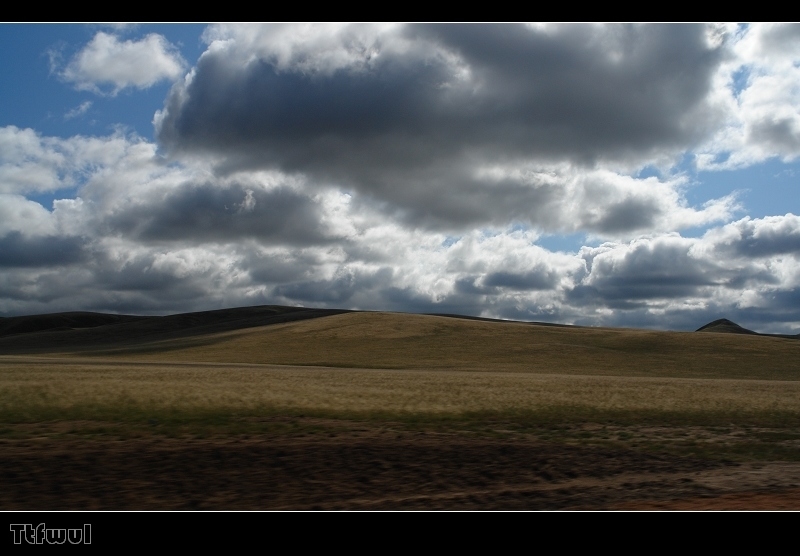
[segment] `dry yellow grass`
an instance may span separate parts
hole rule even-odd
[[[663,332],[619,329],[567,328],[464,320],[430,316],[381,313],[355,313],[91,354],[66,354],[48,359],[19,356],[0,356],[0,412],[7,419],[88,415],[94,412],[163,412],[297,410],[336,412],[455,414],[474,412],[548,411],[555,408],[600,411],[716,413],[757,412],[800,413],[800,341],[728,334]]]
[[[0,361],[0,414],[28,419],[40,414],[90,415],[93,411],[117,413],[238,411],[251,412],[286,409],[337,412],[452,414],[476,412],[545,411],[556,408],[602,411],[654,411],[704,413],[800,412],[800,381],[779,381],[592,376],[521,373],[456,372],[436,370],[384,370],[270,366],[141,364],[82,361],[64,364],[55,359],[52,363],[5,358]]]
[[[197,338],[152,344],[116,354],[138,360],[222,362],[372,368],[466,370],[489,372],[513,372],[697,378],[738,378],[800,380],[800,341],[787,339],[729,334],[651,331],[627,329],[557,327],[477,321],[430,316],[386,313],[352,313],[287,324],[275,325]]]

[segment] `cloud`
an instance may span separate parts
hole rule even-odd
[[[313,186],[357,193],[358,199],[408,223],[436,228],[462,228],[517,220],[554,231],[585,225],[600,232],[626,232],[650,227],[673,208],[644,194],[586,191],[568,182],[584,170],[608,163],[625,166],[675,154],[709,135],[717,110],[705,101],[722,52],[708,45],[702,25],[636,26],[565,25],[540,29],[519,25],[460,25],[378,26],[362,24],[339,26],[226,26],[208,32],[209,47],[184,81],[176,84],[155,120],[159,140],[174,156],[201,155],[217,161],[217,173],[266,169],[304,176]],[[548,209],[571,188],[601,205],[588,221]],[[602,203],[617,214],[604,221]]]
[[[85,101],[78,106],[73,109],[69,111],[64,115],[64,119],[67,120],[73,119],[86,113],[92,105],[92,101]]]
[[[106,137],[92,137],[74,136],[66,139],[42,136],[32,129],[21,129],[14,126],[0,127],[0,193],[18,194],[22,195],[34,192],[50,192],[75,187],[85,182],[86,177],[98,170],[113,166],[130,151],[149,149],[154,152],[154,146],[146,144],[134,136],[126,137],[120,133]]]
[[[48,235],[56,232],[56,224],[50,212],[37,202],[31,201],[20,195],[16,195],[0,193],[0,234],[7,234],[11,232],[25,233],[27,235]]]
[[[56,201],[52,212],[20,196],[7,195],[0,204],[8,213],[0,230],[0,313],[69,310],[76,303],[85,309],[159,313],[267,303],[467,314],[516,319],[589,324],[695,328],[720,316],[761,319],[772,306],[783,323],[800,321],[799,311],[777,306],[800,288],[800,259],[797,255],[798,216],[740,220],[714,228],[700,238],[683,238],[678,233],[657,234],[585,248],[577,253],[554,253],[538,245],[535,231],[516,228],[472,230],[454,237],[439,232],[406,226],[336,195],[309,197],[296,182],[258,174],[199,180],[199,168],[164,167],[152,151],[130,143],[110,165],[96,168],[77,198]],[[776,321],[767,325],[774,330],[788,330]]]
[[[774,257],[781,255],[789,255],[800,258],[800,217],[790,213],[783,216],[773,216],[753,220],[748,217],[707,232],[706,237],[714,242],[716,250],[721,254],[752,258]]]
[[[144,241],[181,241],[185,243],[230,242],[242,239],[254,238],[262,242],[278,242],[282,244],[304,244],[329,242],[336,238],[327,234],[321,221],[320,204],[311,198],[286,187],[266,188],[235,183],[228,185],[207,182],[200,184],[183,184],[166,192],[142,198],[136,203],[127,203],[107,216],[106,222],[109,233],[117,233]]]
[[[675,235],[669,235],[649,239],[643,238],[624,245],[606,244],[597,248],[583,248],[581,253],[591,271],[582,282],[579,289],[573,295],[590,295],[608,302],[622,301],[626,304],[640,300],[656,300],[672,298],[689,298],[700,295],[702,287],[718,284],[721,269],[711,260],[693,256],[691,248],[695,241]]]
[[[772,158],[779,158],[784,161],[796,160],[800,152],[800,24],[779,24],[750,24],[730,33],[729,57],[718,69],[712,94],[719,106],[725,106],[726,122],[698,152],[697,161],[699,169],[720,170],[741,168]]]
[[[627,25],[333,25],[211,26],[206,33],[207,49],[192,70],[167,70],[136,61],[133,51],[161,52],[182,64],[162,37],[127,41],[101,32],[70,64],[76,86],[113,94],[162,79],[177,79],[156,117],[158,144],[133,135],[58,138],[11,126],[0,128],[0,314],[82,310],[164,313],[267,303],[461,314],[581,324],[693,329],[723,315],[760,330],[787,331],[800,320],[796,301],[800,287],[800,220],[793,214],[756,219],[744,216],[736,194],[689,203],[690,176],[669,171],[692,147],[703,146],[698,166],[723,169],[773,156],[794,157],[796,28],[779,26]],[[540,244],[543,233],[585,236],[587,245],[576,252],[552,252]],[[657,177],[637,178],[643,165],[659,168]],[[48,192],[57,197],[48,208],[35,201]],[[119,67],[121,77],[88,68]],[[71,112],[89,110],[87,102]]]
[[[300,300],[317,304],[331,305],[335,307],[345,304],[358,292],[362,295],[380,285],[388,286],[391,282],[392,271],[386,267],[373,272],[366,272],[349,269],[339,271],[330,279],[307,281],[301,281],[276,287],[273,292],[274,295],[296,302]]]
[[[566,302],[584,311],[579,320],[618,325],[627,322],[633,325],[649,324],[656,327],[659,318],[677,323],[684,322],[680,314],[718,314],[745,315],[759,313],[770,307],[776,307],[775,300],[800,289],[800,261],[797,256],[797,216],[791,215],[752,220],[748,218],[710,230],[701,238],[682,238],[677,233],[640,238],[626,243],[607,243],[596,248],[583,247],[580,255],[586,262],[588,272],[567,291]],[[800,312],[783,308],[779,312],[793,314],[796,321]],[[613,309],[613,313],[604,314],[604,308]]]
[[[23,236],[20,232],[11,232],[0,238],[0,267],[53,267],[66,264],[72,264],[84,261],[88,255],[83,248],[84,241],[80,238],[51,236],[37,237],[32,238]]]
[[[32,129],[21,129],[14,126],[0,127],[0,192],[21,194],[33,191],[50,191],[60,189],[68,185],[62,180],[61,173],[70,163],[60,141],[48,138],[43,139]]]
[[[524,273],[514,273],[502,271],[494,272],[487,275],[483,281],[483,284],[488,287],[493,287],[508,288],[514,290],[544,290],[553,289],[559,277],[553,272],[538,268],[533,271]]]
[[[213,162],[191,158],[168,164],[159,156],[155,145],[134,136],[53,138],[12,127],[0,128],[0,138],[6,145],[0,170],[25,168],[25,164],[51,169],[37,186],[8,180],[4,187],[18,192],[77,183],[77,198],[56,200],[51,211],[17,193],[4,193],[0,203],[2,312],[45,307],[50,311],[80,303],[82,308],[165,312],[262,303],[276,303],[478,314],[495,317],[592,323],[650,322],[655,311],[672,312],[716,304],[763,310],[779,292],[791,292],[800,282],[794,247],[799,224],[795,215],[759,220],[745,219],[710,230],[703,238],[687,238],[656,231],[726,219],[735,208],[732,200],[718,200],[696,210],[684,205],[681,180],[637,179],[604,169],[578,171],[567,165],[519,170],[497,165],[482,167],[475,178],[509,195],[507,204],[484,197],[485,208],[467,194],[451,211],[469,211],[505,225],[464,229],[453,236],[422,223],[421,211],[387,219],[388,209],[367,195],[319,187],[305,177],[264,170],[244,170],[217,176]],[[508,215],[526,216],[552,228],[587,230],[621,239],[576,253],[553,253],[537,245],[537,230],[508,224]],[[768,257],[778,252],[788,255],[782,263]]]
[[[217,150],[267,149],[265,163],[292,170],[300,164],[298,149],[319,155],[304,161],[338,174],[334,161],[346,152],[345,166],[366,147],[359,159],[370,165],[370,153],[397,166],[405,155],[422,164],[446,156],[455,159],[467,156],[514,159],[565,157],[588,160],[633,156],[685,144],[705,134],[704,97],[722,53],[708,46],[702,25],[625,26],[563,25],[541,30],[524,25],[483,25],[351,26],[306,28],[230,26],[209,34],[213,41],[188,80],[173,91],[160,118],[161,137],[175,147]],[[335,149],[333,153],[322,153],[324,146]]]
[[[174,80],[180,77],[186,64],[175,47],[170,44],[162,35],[150,34],[138,41],[129,40],[121,41],[114,35],[99,31],[90,42],[78,53],[73,57],[61,73],[62,78],[73,84],[78,90],[87,90],[99,94],[104,94],[104,88],[111,89],[106,94],[115,95],[124,89],[131,87],[146,89],[163,80]]]

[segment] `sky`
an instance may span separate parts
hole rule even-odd
[[[197,24],[0,24],[0,289],[0,316],[76,311],[165,314],[264,304],[467,315],[582,325],[692,330],[721,317],[761,332],[800,333],[800,24],[467,24]]]

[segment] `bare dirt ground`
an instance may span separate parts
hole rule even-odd
[[[308,419],[302,432],[177,438],[149,433],[136,438],[86,437],[64,434],[54,428],[28,431],[20,437],[7,436],[0,441],[0,510],[800,510],[800,463],[784,462],[741,463],[617,447],[543,440],[533,435],[496,436],[466,432],[417,431],[370,423],[313,423]]]

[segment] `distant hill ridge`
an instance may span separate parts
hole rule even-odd
[[[12,317],[0,317],[0,354],[48,352],[81,349],[102,349],[181,339],[268,325],[285,323],[360,311],[266,305],[159,316],[120,315],[88,312],[70,312]],[[724,318],[708,323],[696,331],[701,332],[728,333],[800,339],[800,335],[760,334]],[[508,321],[452,314],[438,314],[445,317],[501,323],[523,321]],[[527,322],[527,324],[580,329],[584,327],[540,322]]]
[[[711,322],[703,326],[696,330],[698,332],[706,331],[707,332],[718,332],[744,334],[759,334],[751,330],[744,328],[728,319],[722,318]]]
[[[788,338],[793,339],[800,339],[800,334],[795,335],[773,334],[762,334],[745,328],[725,318],[721,318],[711,322],[697,329],[696,332],[705,332],[724,333],[743,334],[764,336]]]
[[[11,335],[41,332],[48,330],[52,331],[88,328],[134,321],[148,318],[138,316],[83,312],[67,312],[61,313],[0,318],[0,337]]]
[[[0,353],[44,352],[79,346],[84,349],[91,349],[191,337],[346,313],[352,311],[336,309],[323,309],[266,305],[159,316],[118,315],[86,312],[72,312],[0,318]]]

